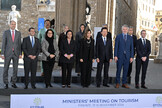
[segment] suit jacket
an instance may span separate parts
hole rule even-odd
[[[46,28],[42,28],[42,30],[41,28],[38,34],[38,38],[41,44],[43,40],[44,40],[46,31]],[[52,28],[49,29],[53,29],[52,30],[54,33],[54,39],[56,39],[56,31]]]
[[[42,48],[42,59],[43,61],[47,61],[47,57],[51,56],[50,55],[50,53],[48,51],[49,44],[47,40],[45,38],[42,42],[42,46],[41,44]],[[56,62],[58,59],[58,47],[55,39],[54,38],[53,43],[55,51],[55,55],[54,53],[55,57]]]
[[[83,59],[83,61],[87,61],[88,60],[92,61],[93,58],[94,60],[94,41],[91,37],[91,42],[89,46],[89,49],[88,47],[87,40],[86,39],[82,39],[81,41],[80,48],[80,59]]]
[[[75,47],[75,41],[73,40],[71,40],[70,44],[68,44],[68,40],[66,39],[64,40],[62,40],[60,46],[60,53],[61,51],[60,62],[63,63],[73,63],[74,62],[75,50],[76,50]],[[74,55],[70,60],[65,57],[64,54],[69,54],[67,55],[73,54]]]
[[[102,59],[102,61],[105,60],[105,56],[106,56],[106,60],[108,61],[113,58],[112,47],[112,40],[109,38],[107,38],[106,45],[105,47],[104,44],[102,37],[101,37],[97,39],[96,44],[96,58],[99,58],[101,62]]]
[[[124,51],[126,51],[126,55],[127,59],[132,58],[134,58],[134,51],[133,42],[133,38],[131,36],[127,35],[127,39],[125,43],[125,40],[123,38],[123,34],[119,34],[116,38],[115,41],[115,45],[114,56],[117,56],[119,58],[123,58],[124,55]]]
[[[39,38],[34,37],[35,42],[33,48],[32,46],[32,42],[31,44],[30,37],[28,36],[24,38],[23,37],[22,49],[24,53],[24,60],[29,60],[31,59],[27,56],[32,55],[36,56],[36,59],[35,60],[39,59],[38,58],[38,56],[40,52],[40,47],[41,49],[40,43],[38,39]]]
[[[76,33],[75,41],[76,43],[76,48],[77,56],[79,56],[80,43],[82,38],[84,37],[83,34],[84,36],[84,31],[82,34],[81,29],[80,31]]]
[[[66,39],[66,35],[63,33],[65,32],[61,33],[58,40],[58,45],[60,51],[60,45],[62,40]]]
[[[134,56],[136,53],[136,49],[137,37],[134,35],[132,35],[133,40],[134,52]]]
[[[144,46],[141,39],[139,39],[138,38],[136,47],[137,53],[137,58],[141,59],[141,58],[146,56],[148,59],[151,52],[151,46],[150,41],[146,39],[146,44],[144,48]]]
[[[97,35],[96,40],[101,37],[102,37],[102,36],[101,32],[98,32]],[[107,38],[112,40],[112,37],[110,32],[107,33]]]
[[[14,41],[13,43],[12,38],[10,30],[8,30],[4,32],[3,36],[2,45],[2,49],[1,54],[5,56],[5,57],[9,57],[10,56],[14,53],[18,58],[20,54],[21,56],[21,33],[19,31],[15,30],[15,36]],[[14,51],[13,53],[13,49],[14,47]]]

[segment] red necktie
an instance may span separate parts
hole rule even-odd
[[[14,30],[12,30],[12,40],[14,43],[14,36],[15,38],[14,34]],[[12,48],[12,51],[14,51],[14,48]]]
[[[15,38],[14,34],[14,30],[12,30],[12,40],[14,43],[14,36]]]

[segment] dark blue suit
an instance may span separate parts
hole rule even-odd
[[[125,84],[126,84],[127,79],[127,75],[130,59],[131,58],[135,57],[134,56],[133,40],[133,38],[131,36],[127,35],[126,36],[126,41],[124,40],[124,36],[123,34],[119,34],[116,38],[115,40],[115,44],[114,57],[118,57],[117,66],[116,79],[116,83],[120,83],[120,75],[122,67],[123,65],[123,72],[122,83]]]
[[[96,58],[99,58],[100,61],[97,65],[97,69],[96,80],[96,84],[99,86],[101,83],[101,75],[103,64],[104,66],[104,74],[103,85],[107,85],[108,81],[108,76],[109,64],[109,60],[113,58],[112,49],[112,42],[111,38],[107,37],[106,44],[107,45],[104,45],[103,38],[101,37],[97,39],[96,44]]]
[[[141,68],[142,66],[142,72],[141,81],[141,85],[144,86],[145,85],[145,81],[147,69],[149,60],[149,56],[151,52],[151,46],[150,41],[146,39],[146,45],[144,46],[141,39],[138,39],[137,42],[136,48],[137,52],[136,61],[136,71],[135,80],[135,84],[138,85],[139,83],[139,77]],[[146,61],[142,61],[142,57],[147,57]]]

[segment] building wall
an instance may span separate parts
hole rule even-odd
[[[138,0],[138,4],[137,19],[137,33],[136,33],[139,39],[141,37],[140,33],[142,29],[146,30],[147,34],[146,38],[149,40],[150,40],[151,44],[151,55],[155,55],[157,54],[156,47],[156,40],[155,35],[156,37],[155,22],[155,4],[156,0]]]
[[[18,28],[21,33],[22,33],[22,37],[26,37],[28,34],[28,29],[29,27],[33,27],[36,28],[36,32],[38,28],[38,18],[52,19],[55,18],[55,12],[51,12],[43,11],[45,12],[39,11],[37,9],[37,4],[36,0],[22,0],[21,5],[21,11],[19,11],[21,15],[21,17],[22,18],[18,19]],[[7,23],[9,22],[7,22],[7,18],[8,16],[10,11],[6,11],[0,10],[0,44],[2,40],[2,38],[3,32],[8,29],[9,29],[9,27]],[[1,0],[0,0],[0,4],[1,2]],[[1,49],[1,44],[0,46]],[[1,3],[0,5],[1,7]]]
[[[155,39],[156,43],[155,44],[155,48],[156,52],[159,52],[159,48],[158,41],[160,39],[158,39],[160,35],[162,32],[162,10],[157,10],[159,11],[156,11],[155,19],[155,23],[157,28],[157,33],[156,31]]]
[[[137,0],[116,0],[116,7],[115,22],[115,35],[119,34],[120,32],[121,34],[121,27],[123,24],[127,24],[129,26],[133,26],[134,28],[134,32],[136,32],[136,26],[137,10]]]
[[[116,0],[88,0],[86,1],[90,4],[91,8],[91,20],[90,24],[91,24],[92,31],[94,31],[94,27],[102,27],[103,24],[108,24],[108,28],[109,32],[111,32],[114,37],[114,27],[113,29],[114,24],[114,20],[115,8],[114,3],[116,3]]]
[[[158,29],[158,30],[157,33],[158,31],[157,35],[161,33],[162,33],[162,10],[158,10],[157,12],[156,10],[155,22],[156,26]]]
[[[56,7],[55,12],[43,11],[38,11],[37,4],[36,0],[22,0],[21,9],[20,13],[21,17],[18,22],[18,28],[21,33],[22,33],[22,37],[24,37],[28,35],[28,28],[32,26],[36,28],[37,31],[38,22],[38,18],[43,18],[52,20],[54,17],[55,21],[55,27],[57,34],[61,34],[59,33],[62,32],[62,28],[63,24],[69,25],[67,26],[74,31],[74,35],[79,29],[79,25],[82,23],[85,23],[85,15],[86,1],[90,4],[91,8],[91,22],[90,22],[92,30],[94,30],[94,27],[100,27],[104,24],[107,23],[108,25],[108,29],[111,33],[112,32],[114,38],[117,34],[121,33],[121,27],[123,24],[127,24],[135,27],[134,31],[136,31],[136,14],[137,0],[55,0],[56,2]],[[1,43],[3,31],[9,28],[7,24],[7,17],[10,11],[4,11],[0,10],[0,43]],[[0,4],[1,2],[1,0],[0,0]],[[105,4],[108,3],[107,5]],[[107,17],[106,15],[107,12]]]

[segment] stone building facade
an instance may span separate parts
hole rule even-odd
[[[28,28],[32,26],[33,27],[38,31],[38,18],[51,19],[49,20],[55,19],[55,29],[58,35],[61,31],[62,33],[62,27],[64,24],[68,25],[70,29],[74,30],[74,35],[79,29],[79,25],[82,23],[86,24],[85,23],[86,18],[85,15],[86,2],[90,3],[91,9],[91,22],[90,22],[92,30],[94,30],[94,27],[101,27],[103,23],[104,24],[107,23],[108,25],[108,30],[113,34],[111,35],[115,38],[117,34],[121,33],[121,27],[123,24],[127,24],[135,27],[136,29],[137,0],[54,0],[55,2],[55,11],[45,11],[47,10],[41,8],[42,4],[39,5],[38,2],[40,0],[21,0],[21,11],[19,11],[21,15],[21,17],[18,21],[18,28],[21,33],[22,33],[22,37],[24,37],[28,35]],[[8,11],[0,10],[0,44],[2,40],[2,35],[4,31],[5,30],[9,28],[8,24],[7,23],[7,17],[10,11]]]
[[[162,33],[162,10],[157,10],[156,13],[155,18],[155,22],[157,29],[158,29],[157,34],[158,35]]]
[[[153,56],[157,54],[156,45],[157,44],[156,39],[156,32],[155,17],[155,6],[156,0],[138,0],[137,18],[137,35],[139,39],[141,36],[140,34],[141,30],[144,30],[142,29],[146,30],[147,34],[146,38],[149,40],[150,40],[151,44],[151,55]]]
[[[120,33],[121,33],[121,27],[123,24],[127,24],[129,26],[133,26],[134,28],[134,32],[136,35],[136,29],[137,11],[137,6],[138,8],[137,0],[87,0],[89,4],[90,4],[92,9],[91,10],[92,19],[91,20],[91,24],[92,28],[97,27],[101,27],[103,23],[104,24],[108,24],[108,29],[112,34],[113,39],[115,39],[116,35]]]
[[[28,36],[28,29],[29,27],[33,27],[37,29],[35,30],[38,31],[37,28],[38,30],[38,18],[52,19],[55,18],[55,12],[47,11],[38,11],[37,6],[37,1],[35,0],[22,0],[21,3],[21,11],[19,11],[21,15],[21,17],[22,18],[18,19],[18,28],[21,33],[22,33],[22,37],[24,37]],[[12,10],[8,11],[0,10],[0,44],[2,41],[2,36],[4,31],[8,29],[9,29],[7,18],[9,14],[9,12]],[[1,0],[0,0],[0,4],[1,2]],[[1,7],[1,4],[0,5]]]
[[[136,33],[136,28],[137,12],[137,6],[138,8],[137,0],[116,0],[116,6],[115,21],[115,33],[116,35],[120,33],[121,33],[121,27],[123,24],[127,24],[129,26],[133,26],[134,28],[134,33]]]
[[[155,43],[156,41],[155,46],[155,50],[157,53],[156,54],[160,53],[159,52],[159,44],[160,46],[159,37],[160,39],[159,35],[160,36],[162,32],[162,10],[157,10],[156,12],[155,19],[155,23],[157,28],[155,29],[157,29],[155,37]]]

